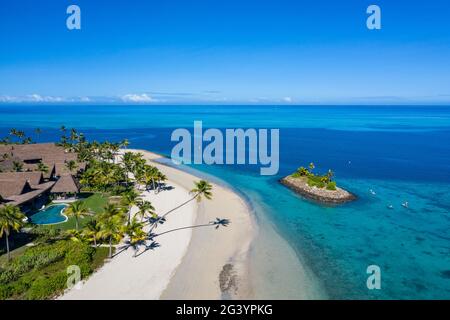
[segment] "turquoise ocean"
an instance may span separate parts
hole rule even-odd
[[[351,299],[450,299],[450,107],[442,106],[166,106],[32,105],[28,106],[4,105],[0,107],[0,136],[7,136],[10,128],[23,129],[40,142],[59,139],[61,125],[83,132],[88,139],[116,141],[126,138],[130,140],[130,148],[140,148],[168,155],[175,143],[170,141],[170,135],[175,128],[192,129],[194,120],[202,120],[204,128],[280,128],[280,170],[276,176],[260,176],[258,166],[242,165],[194,165],[193,169],[215,177],[242,195],[252,207],[258,220],[270,223],[295,251],[299,259],[311,269],[330,298]],[[317,172],[335,171],[337,183],[359,196],[357,201],[339,206],[324,206],[305,200],[279,184],[278,179],[311,162],[315,163]],[[381,269],[381,290],[368,290],[366,284],[368,265],[378,265]],[[38,138],[33,132],[33,128],[41,128],[43,132]],[[408,201],[408,209],[401,205]]]

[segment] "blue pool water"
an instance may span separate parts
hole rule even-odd
[[[6,135],[11,127],[31,131],[36,127],[43,129],[40,141],[51,141],[59,136],[58,126],[76,127],[92,139],[116,141],[128,137],[132,148],[143,148],[169,155],[174,143],[169,140],[172,130],[179,127],[192,128],[193,120],[202,120],[204,127],[230,128],[243,127],[280,128],[280,171],[277,176],[267,177],[259,176],[259,169],[251,166],[194,166],[199,170],[218,177],[243,194],[256,211],[257,218],[268,220],[310,267],[322,282],[329,296],[333,298],[402,299],[450,299],[450,107],[440,106],[370,106],[107,106],[67,106],[63,107],[41,106],[0,106],[0,135]],[[317,171],[335,170],[338,183],[358,195],[358,200],[352,203],[335,207],[326,207],[304,200],[279,184],[277,179],[312,161],[316,163]],[[368,290],[366,286],[366,267],[373,264],[380,266],[382,273],[382,290]],[[404,201],[409,201],[409,209],[401,206]],[[369,193],[370,188],[375,191],[376,195]],[[386,208],[391,203],[394,209]]]
[[[64,209],[67,205],[61,205],[57,204],[59,205],[52,205],[45,208],[35,213],[29,217],[30,222],[37,224],[43,225],[48,224],[54,224],[64,222],[67,218],[61,214]]]

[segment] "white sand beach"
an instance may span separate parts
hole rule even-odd
[[[118,254],[84,282],[80,289],[74,288],[64,294],[61,299],[212,299],[249,297],[250,291],[247,281],[248,263],[248,252],[256,228],[246,204],[236,193],[213,183],[213,199],[198,203],[192,201],[171,214],[166,223],[158,227],[158,232],[191,225],[208,223],[217,217],[229,219],[231,223],[228,227],[219,229],[209,228],[189,229],[166,234],[156,239],[160,247],[148,251],[137,257],[133,257],[134,252],[131,248]],[[174,188],[170,190],[165,190],[155,195],[153,191],[143,192],[142,196],[153,203],[157,213],[162,213],[189,199],[189,191],[199,178],[177,169],[153,162],[168,178],[167,185]],[[146,160],[150,161],[161,156],[142,150],[127,150],[142,153]]]

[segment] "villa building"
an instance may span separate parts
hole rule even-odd
[[[85,169],[85,163],[77,163],[77,154],[73,152],[67,152],[63,147],[50,143],[43,143],[41,144],[7,145],[0,145],[0,206],[6,204],[16,205],[21,207],[22,211],[26,212],[33,209],[42,207],[48,200],[50,195],[56,198],[63,198],[74,196],[79,193],[80,187],[76,177],[80,173]],[[73,160],[76,164],[74,169],[70,170],[66,164]]]

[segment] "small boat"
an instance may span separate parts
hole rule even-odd
[[[408,208],[408,202],[407,201],[403,203],[402,202],[402,206],[406,208]]]
[[[393,209],[394,208],[392,204],[390,204],[386,207],[389,209]]]
[[[371,189],[369,190],[372,195],[376,195],[376,192]]]

